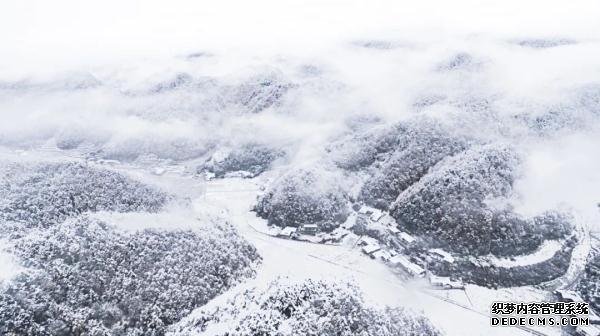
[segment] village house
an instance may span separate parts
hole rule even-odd
[[[386,262],[389,262],[392,257],[390,253],[384,250],[380,249],[372,253],[372,257],[376,259],[379,259]]]
[[[315,224],[305,224],[300,227],[300,232],[304,234],[311,235],[316,235],[319,231],[318,226]]]
[[[461,281],[453,280],[448,277],[444,277],[436,276],[432,274],[429,274],[429,282],[431,286],[444,289],[464,289],[464,285]]]
[[[288,227],[284,227],[279,233],[278,236],[288,238],[292,238],[296,233],[297,235],[297,229],[296,227],[286,226]]]
[[[441,261],[449,263],[454,263],[455,261],[454,257],[449,253],[441,249],[438,248],[428,249],[428,255],[432,258],[438,261]]]
[[[406,248],[408,248],[413,247],[416,242],[416,238],[405,232],[401,231],[400,232],[398,235],[399,239],[400,238],[402,245]]]
[[[410,261],[405,257],[401,255],[396,255],[390,259],[390,263],[395,266],[397,266],[414,277],[425,277],[426,273],[425,269],[418,265]]]
[[[372,254],[375,252],[379,251],[381,248],[381,247],[377,245],[367,244],[361,248],[361,250],[363,253],[372,257]]]

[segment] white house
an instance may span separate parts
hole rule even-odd
[[[279,236],[290,237],[297,232],[297,228],[295,227],[288,226],[284,228],[279,232]]]
[[[377,209],[372,209],[372,214],[371,212],[370,219],[374,222],[376,222],[380,220],[384,215],[385,214],[381,211]]]
[[[401,267],[405,271],[413,276],[418,277],[424,277],[426,273],[425,269],[418,265],[410,261],[405,257],[401,255],[396,255],[389,260],[391,264]]]
[[[443,261],[450,263],[454,263],[455,261],[454,257],[449,253],[441,249],[437,248],[433,248],[428,250],[430,256],[438,260]]]
[[[314,235],[319,231],[318,226],[315,224],[305,224],[301,226],[301,232],[305,234]]]
[[[374,209],[368,206],[364,205],[362,205],[360,209],[358,211],[359,214],[368,215],[372,214]]]
[[[391,254],[384,250],[380,249],[372,253],[372,256],[377,259],[380,259],[387,262],[392,258]]]
[[[400,233],[400,230],[398,229],[394,226],[389,226],[388,229],[391,233],[396,234]]]
[[[368,255],[370,255],[377,251],[381,250],[380,246],[376,245],[367,244],[361,248],[362,252]]]
[[[395,229],[397,224],[394,218],[388,214],[384,214],[382,218],[378,222],[384,225],[393,226]]]
[[[358,245],[362,246],[369,245],[379,245],[379,242],[375,239],[371,237],[367,236],[363,236],[358,243]]]
[[[442,277],[433,275],[429,275],[429,282],[432,286],[441,288],[446,289],[464,289],[464,284],[460,281],[452,280],[448,277]]]
[[[405,247],[408,247],[412,245],[416,242],[416,238],[405,232],[401,231],[398,235]]]

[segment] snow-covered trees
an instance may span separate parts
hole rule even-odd
[[[286,154],[283,151],[275,148],[255,143],[250,143],[231,150],[221,157],[219,152],[212,156],[204,165],[199,168],[200,171],[206,171],[215,174],[216,177],[224,177],[229,173],[240,173],[245,174],[249,177],[253,177],[258,175],[269,169],[274,161]]]
[[[146,230],[132,233],[121,232],[105,223],[83,216],[63,222],[43,231],[34,231],[16,242],[14,251],[31,271],[19,275],[5,286],[0,293],[0,334],[37,335],[163,335],[167,326],[230,287],[240,279],[253,275],[253,265],[259,258],[254,248],[227,227],[218,227],[206,232]]]
[[[107,223],[90,218],[85,212],[102,211],[126,212],[133,211],[158,212],[172,196],[112,171],[93,168],[77,163],[45,163],[32,166],[8,165],[3,170],[1,185],[0,222],[3,233],[19,232],[1,237],[10,239],[11,251],[26,270],[4,284],[0,290],[0,334],[34,335],[163,335],[167,325],[177,321],[191,311],[227,289],[241,279],[253,275],[253,265],[261,259],[253,247],[241,238],[229,225],[216,223],[199,231],[165,231],[156,229],[133,232],[122,232]]]
[[[390,127],[376,126],[363,131],[351,134],[333,143],[327,147],[328,156],[334,161],[336,165],[343,169],[354,171],[366,168],[378,161],[382,161],[386,159],[389,153],[393,151],[400,142],[399,135],[404,129],[401,125]]]
[[[416,182],[427,173],[429,169],[442,159],[465,149],[467,145],[466,140],[451,135],[435,123],[426,123],[417,125],[400,126],[396,128],[397,136],[396,143],[393,147],[393,151],[370,178],[364,184],[360,192],[359,199],[370,205],[385,209],[397,198],[400,193]]]
[[[270,190],[258,200],[255,210],[260,216],[268,220],[270,224],[281,226],[297,226],[307,223],[314,223],[326,225],[338,224],[344,221],[348,214],[348,204],[347,195],[342,185],[342,181],[340,176],[324,167],[313,167],[309,168],[299,168],[289,172],[276,181]]]
[[[455,252],[478,255],[492,253],[498,255],[512,255],[533,250],[541,243],[541,237],[537,236],[532,225],[506,209],[493,209],[488,203],[509,196],[515,176],[515,172],[519,159],[510,147],[494,145],[476,147],[443,161],[419,181],[401,194],[392,206],[391,213],[398,222],[411,232],[428,236],[435,242]]]
[[[329,156],[340,168],[352,171],[367,169],[369,177],[365,181],[358,195],[359,200],[367,204],[383,209],[387,209],[400,193],[425,175],[431,167],[444,158],[457,153],[468,147],[469,141],[463,137],[453,135],[444,128],[440,123],[426,119],[418,119],[408,122],[399,123],[392,126],[375,126],[361,132],[347,136],[335,142],[327,148]]]
[[[590,304],[590,307],[598,313],[600,313],[600,256],[597,256],[588,261],[583,276],[577,285],[578,292],[580,292],[583,299]]]
[[[258,113],[272,106],[280,104],[284,96],[290,89],[294,88],[294,84],[285,79],[283,75],[280,71],[272,70],[250,78],[245,82],[230,89],[229,98],[232,103],[241,105],[247,111],[251,113]]]
[[[348,336],[368,336],[439,335],[438,331],[425,318],[414,313],[400,308],[375,309],[366,304],[357,288],[351,284],[328,281],[319,281],[307,280],[303,282],[293,282],[286,278],[272,282],[266,290],[251,289],[240,294],[225,304],[212,310],[204,310],[172,328],[173,335],[188,335],[194,332],[205,332],[216,335],[239,336],[264,335],[276,336],[291,335]]]
[[[5,171],[0,184],[0,196],[4,199],[0,203],[0,221],[12,221],[22,223],[29,227],[47,227],[63,221],[67,218],[89,211],[115,211],[119,212],[140,211],[157,212],[168,200],[169,196],[163,192],[152,188],[112,171],[93,168],[83,164],[82,163],[46,163],[38,164],[33,167],[25,167],[14,165]]]

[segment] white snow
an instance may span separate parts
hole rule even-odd
[[[531,254],[516,256],[511,259],[507,258],[501,258],[491,255],[485,257],[486,261],[496,266],[508,268],[518,266],[524,266],[536,264],[547,260],[553,257],[556,252],[561,248],[564,241],[554,240],[545,240],[537,250]]]
[[[330,245],[316,244],[273,237],[268,234],[269,228],[264,220],[249,211],[255,198],[254,194],[248,190],[257,190],[261,182],[261,177],[253,179],[230,179],[206,182],[206,195],[194,201],[194,209],[201,209],[209,205],[215,209],[225,209],[225,215],[238,229],[258,250],[263,259],[256,278],[248,281],[209,302],[205,309],[224,303],[236,293],[252,287],[264,288],[274,279],[279,276],[289,277],[291,281],[306,279],[329,279],[354,280],[359,286],[369,304],[379,306],[386,305],[407,307],[416,311],[423,311],[434,324],[448,335],[466,336],[471,335],[513,335],[528,335],[528,332],[513,328],[491,328],[489,320],[489,306],[480,308],[454,300],[441,297],[437,294],[423,289],[427,280],[406,281],[394,274],[391,269],[383,263],[364,256],[356,245]]]

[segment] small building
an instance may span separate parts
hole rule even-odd
[[[288,226],[286,227],[285,227],[280,231],[278,235],[282,237],[290,238],[297,233],[297,228],[295,227]]]
[[[367,244],[361,248],[362,252],[370,256],[375,252],[380,250],[381,248],[380,246],[376,245]]]
[[[376,222],[380,220],[384,215],[384,214],[381,210],[377,209],[372,209],[372,212],[369,218],[374,222]]]
[[[363,246],[370,245],[374,245],[378,246],[379,244],[379,242],[375,239],[371,237],[367,236],[363,236],[365,237],[361,237],[358,243],[358,245]]]
[[[401,268],[406,272],[415,277],[423,277],[426,275],[426,271],[420,266],[410,261],[403,256],[397,255],[390,259],[390,263]]]
[[[428,250],[430,256],[435,259],[439,261],[443,261],[449,263],[454,263],[455,261],[454,257],[449,253],[441,249],[437,248],[433,248]]]
[[[314,235],[318,233],[319,229],[317,225],[315,224],[305,224],[301,226],[300,231],[301,233],[310,235]]]
[[[340,227],[348,230],[352,228],[356,223],[357,217],[355,213],[351,214],[350,215],[344,223],[342,223]]]
[[[280,236],[282,229],[281,227],[275,226],[270,226],[268,231],[268,235],[273,236]]]
[[[380,249],[372,253],[372,256],[376,259],[380,259],[386,262],[389,262],[392,257],[390,253],[384,250]]]
[[[401,231],[394,226],[389,226],[388,229],[391,233],[396,234],[400,233]]]
[[[464,284],[460,281],[453,280],[448,277],[441,277],[429,274],[429,283],[434,287],[435,287],[443,289],[465,289]]]
[[[414,245],[416,241],[416,238],[405,232],[401,231],[400,232],[398,235],[402,243],[405,247],[410,247]]]
[[[359,214],[366,215],[371,215],[373,212],[374,208],[368,207],[370,206],[362,205],[358,211]]]
[[[382,218],[379,221],[381,224],[390,226],[396,228],[397,222],[396,224],[396,220],[393,217],[388,214],[384,214]]]

